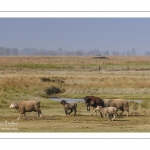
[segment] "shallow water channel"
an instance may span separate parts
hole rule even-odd
[[[71,102],[85,102],[84,99],[79,99],[65,98],[50,98],[50,100],[57,101],[61,102],[59,101],[64,100],[65,100],[70,103]]]
[[[62,100],[66,100],[68,103],[73,102],[85,102],[84,99],[77,99],[69,98],[65,98],[61,97],[63,98],[50,98],[50,100],[56,101],[60,102]],[[140,103],[143,101],[141,100],[128,100],[129,102],[133,102]]]

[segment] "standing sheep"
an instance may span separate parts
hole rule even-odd
[[[116,107],[116,108],[121,110],[120,117],[124,111],[127,111],[127,117],[129,114],[129,102],[127,100],[123,99],[112,99],[114,100],[109,100],[108,103],[108,107]]]
[[[107,117],[105,116],[109,117],[109,119],[113,121],[117,115],[117,109],[114,107],[107,107],[97,106],[93,111],[93,113],[98,110],[98,111],[102,113],[103,117]]]
[[[68,103],[64,100],[62,100],[61,103],[64,107],[65,113],[67,117],[67,113],[69,116],[74,109],[74,117],[76,115],[77,109],[76,111],[77,105],[77,103]],[[70,110],[69,114],[68,111],[68,110]]]
[[[20,114],[17,120],[19,120],[21,115],[24,114],[26,120],[27,118],[27,117],[25,113],[28,112],[32,112],[33,111],[38,112],[38,117],[42,117],[40,107],[40,103],[42,102],[37,102],[33,100],[34,101],[24,101],[19,103],[13,102],[11,103],[10,108],[14,108],[14,109],[18,110],[18,111]]]

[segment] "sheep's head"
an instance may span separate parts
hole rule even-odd
[[[16,109],[18,107],[17,103],[13,102],[12,102],[10,106],[10,108],[12,108]]]
[[[66,102],[67,101],[63,100],[61,102],[62,105],[66,104]]]
[[[91,101],[91,97],[89,96],[87,96],[84,98],[85,102],[85,103],[89,103]]]
[[[90,105],[91,97],[89,96],[88,96],[84,97],[84,98],[87,109],[87,111],[90,111]]]

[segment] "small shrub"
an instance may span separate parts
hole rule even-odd
[[[138,103],[134,103],[133,110],[135,110],[135,111],[139,109],[139,104]]]
[[[43,77],[40,79],[44,82],[50,82],[50,79],[45,77]]]
[[[51,87],[46,89],[47,90],[43,90],[47,93],[45,94],[49,94],[49,95],[61,93],[61,90],[59,88],[52,86]]]
[[[141,105],[142,108],[150,108],[150,102],[146,100],[143,100],[140,105]]]

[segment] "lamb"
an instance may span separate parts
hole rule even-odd
[[[21,115],[24,114],[26,120],[27,118],[27,117],[25,113],[28,112],[32,112],[33,111],[38,112],[38,117],[42,117],[42,113],[40,109],[40,103],[42,102],[37,102],[33,100],[31,101],[23,101],[19,103],[13,102],[11,103],[10,108],[14,108],[14,109],[18,110],[18,111],[20,114],[17,120],[19,120]]]
[[[121,110],[120,117],[124,111],[127,111],[127,117],[129,114],[129,102],[127,100],[123,99],[112,99],[114,100],[109,100],[108,103],[108,107],[111,106],[112,107],[116,107],[116,108]]]
[[[101,112],[103,117],[107,117],[105,116],[109,117],[109,119],[113,121],[117,115],[117,109],[114,107],[107,107],[97,106],[93,111],[93,113],[98,110],[100,112]]]
[[[76,111],[77,105],[77,103],[68,103],[64,100],[62,100],[61,103],[64,107],[65,113],[67,117],[67,113],[69,116],[74,109],[74,117],[76,115],[77,109]],[[68,111],[68,110],[70,110],[69,114]]]

